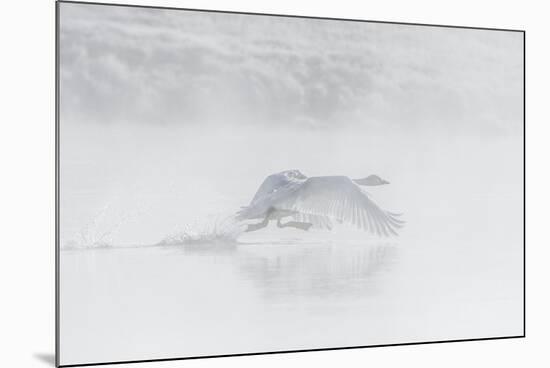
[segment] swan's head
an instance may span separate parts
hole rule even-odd
[[[380,185],[389,184],[389,181],[387,181],[383,179],[376,175],[371,175],[367,177],[360,179],[354,179],[353,181],[357,184],[365,186],[376,186]]]
[[[289,179],[293,180],[303,180],[308,178],[298,170],[287,170],[280,173],[281,174],[282,174]]]

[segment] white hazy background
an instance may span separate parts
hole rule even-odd
[[[37,365],[50,359],[53,331],[53,277],[50,272],[53,265],[53,195],[53,178],[50,164],[53,160],[53,120],[44,125],[44,116],[53,116],[53,96],[52,92],[53,60],[48,59],[53,43],[53,19],[39,19],[40,11],[26,16],[36,27],[23,27],[18,17],[9,16],[3,24],[9,27],[1,36],[7,36],[5,44],[21,57],[4,59],[7,83],[10,89],[6,96],[12,103],[6,105],[6,116],[22,123],[6,125],[10,131],[2,137],[9,137],[2,146],[6,167],[23,180],[3,181],[5,212],[6,240],[17,246],[7,248],[6,264],[2,271],[8,296],[21,302],[5,304],[3,344],[11,347],[3,359],[9,364]],[[542,294],[532,292],[544,286],[537,280],[546,280],[543,264],[545,258],[543,223],[542,208],[548,199],[543,188],[549,186],[544,170],[534,170],[547,154],[541,141],[546,135],[542,122],[544,114],[542,99],[547,72],[542,66],[548,63],[548,54],[542,46],[544,37],[542,12],[526,5],[517,6],[498,4],[499,12],[494,14],[495,4],[461,4],[460,9],[427,3],[378,5],[368,9],[356,4],[315,5],[315,10],[298,2],[270,4],[242,4],[237,2],[234,9],[366,18],[443,23],[526,27],[528,31],[528,70],[538,78],[528,78],[528,143],[528,172],[529,176],[528,201],[528,277],[528,338],[523,340],[425,346],[256,357],[185,362],[191,366],[209,366],[238,364],[242,366],[252,366],[260,363],[267,366],[315,364],[321,366],[338,364],[363,365],[367,362],[384,366],[406,363],[410,365],[437,366],[444,364],[449,366],[480,365],[487,363],[509,366],[529,363],[525,360],[528,355],[540,361],[545,359],[540,350],[548,326],[546,314],[540,313],[547,308],[547,298]],[[37,2],[35,9],[52,10],[51,4]],[[199,4],[172,2],[171,5],[205,7],[206,3]],[[21,84],[20,75],[25,75],[34,82]],[[210,2],[213,8],[227,8],[227,5]],[[44,247],[44,239],[50,239],[51,247]],[[24,5],[10,4],[12,11]],[[49,132],[51,141],[42,140]],[[174,366],[180,363],[164,363],[165,366]],[[24,73],[12,73],[27,67]],[[22,294],[22,288],[33,292]],[[41,262],[49,257],[51,263]],[[31,109],[28,105],[30,100],[34,102]],[[29,125],[34,133],[29,136]],[[394,197],[394,192],[389,192],[390,199]],[[18,160],[12,160],[16,152]],[[37,47],[23,47],[33,44]]]
[[[360,177],[375,173],[394,182],[393,197],[401,207],[414,198],[414,208],[436,214],[445,204],[469,206],[478,212],[486,207],[467,202],[489,197],[503,201],[512,196],[506,211],[493,221],[519,224],[521,202],[522,62],[522,33],[509,33],[266,17],[62,4],[61,9],[60,61],[61,179],[62,245],[96,240],[72,238],[99,215],[107,217],[105,227],[122,222],[108,243],[150,244],[174,227],[208,214],[234,210],[247,203],[265,176],[275,172],[296,167],[309,176],[338,174]]]
[[[61,257],[61,363],[65,364],[456,339],[523,335],[522,267],[522,128],[523,45],[521,33],[435,28],[283,18],[62,4],[60,27]],[[338,233],[267,230],[239,237],[238,244],[211,250],[212,243],[176,248],[146,248],[183,229],[196,232],[195,224],[231,214],[248,202],[265,176],[294,167],[309,175],[381,176],[393,183],[370,191],[383,208],[404,212],[408,223],[399,239],[377,239],[356,231]]]

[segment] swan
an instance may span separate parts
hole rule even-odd
[[[260,223],[247,224],[246,232],[259,230],[267,226],[271,220],[276,220],[278,228],[291,227],[307,231],[310,227],[315,226],[328,230],[332,229],[332,221],[350,223],[361,229],[380,236],[397,235],[397,231],[405,222],[397,217],[401,215],[383,210],[374,203],[360,186],[378,186],[390,183],[376,175],[371,175],[361,179],[351,179],[346,176],[329,176],[307,177],[298,170],[287,170],[267,176],[260,186],[249,205],[241,208],[236,215],[238,221],[253,220],[262,220]],[[284,218],[291,218],[286,223],[280,222]]]

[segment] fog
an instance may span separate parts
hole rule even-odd
[[[523,333],[523,154],[521,37],[517,33],[230,15],[61,4],[60,226],[61,364],[176,357],[517,335]],[[375,173],[391,183],[366,190],[382,209],[401,213],[406,223],[397,237],[380,237],[339,224],[332,231],[268,228],[252,233],[236,232],[226,220],[242,206],[247,206],[266,175],[294,168],[309,176],[338,175],[360,178]],[[165,242],[184,234],[209,234],[192,242]]]
[[[522,217],[522,147],[519,138],[484,139],[477,137],[453,137],[407,134],[388,129],[385,134],[370,135],[368,130],[352,129],[316,130],[280,128],[261,128],[225,121],[217,125],[191,126],[110,126],[66,128],[61,137],[66,154],[61,159],[62,191],[61,212],[72,214],[63,218],[63,244],[74,239],[80,230],[91,221],[97,220],[97,232],[108,231],[109,222],[118,225],[109,242],[120,245],[143,245],[156,243],[177,227],[209,217],[228,216],[249,203],[265,176],[288,169],[298,169],[308,176],[331,175],[346,175],[353,178],[376,174],[390,181],[390,185],[368,190],[381,207],[403,214],[414,227],[414,214],[433,216],[440,222],[447,211],[463,211],[454,223],[434,224],[434,228],[443,229],[472,221],[476,229],[484,229],[489,221],[514,224]],[[508,211],[497,211],[496,218],[471,219],[481,211],[490,212],[494,206],[501,206]],[[498,201],[490,206],[483,205],[484,201]]]

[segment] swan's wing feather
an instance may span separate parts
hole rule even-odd
[[[378,235],[397,235],[396,230],[402,226],[404,222],[398,218],[399,215],[385,211],[376,205],[361,188],[352,182],[348,177],[339,176],[313,177],[308,179],[297,189],[278,204],[279,208],[295,211],[300,214],[312,216],[328,217],[341,222],[346,222]]]
[[[255,194],[251,202],[252,203],[262,200],[272,195],[279,190],[284,188],[291,189],[295,186],[300,184],[305,180],[305,176],[298,172],[304,178],[289,178],[283,173],[272,174],[265,178]]]
[[[251,204],[262,198],[270,194],[275,190],[280,187],[288,184],[288,179],[284,175],[278,174],[274,174],[265,178],[252,199]]]

